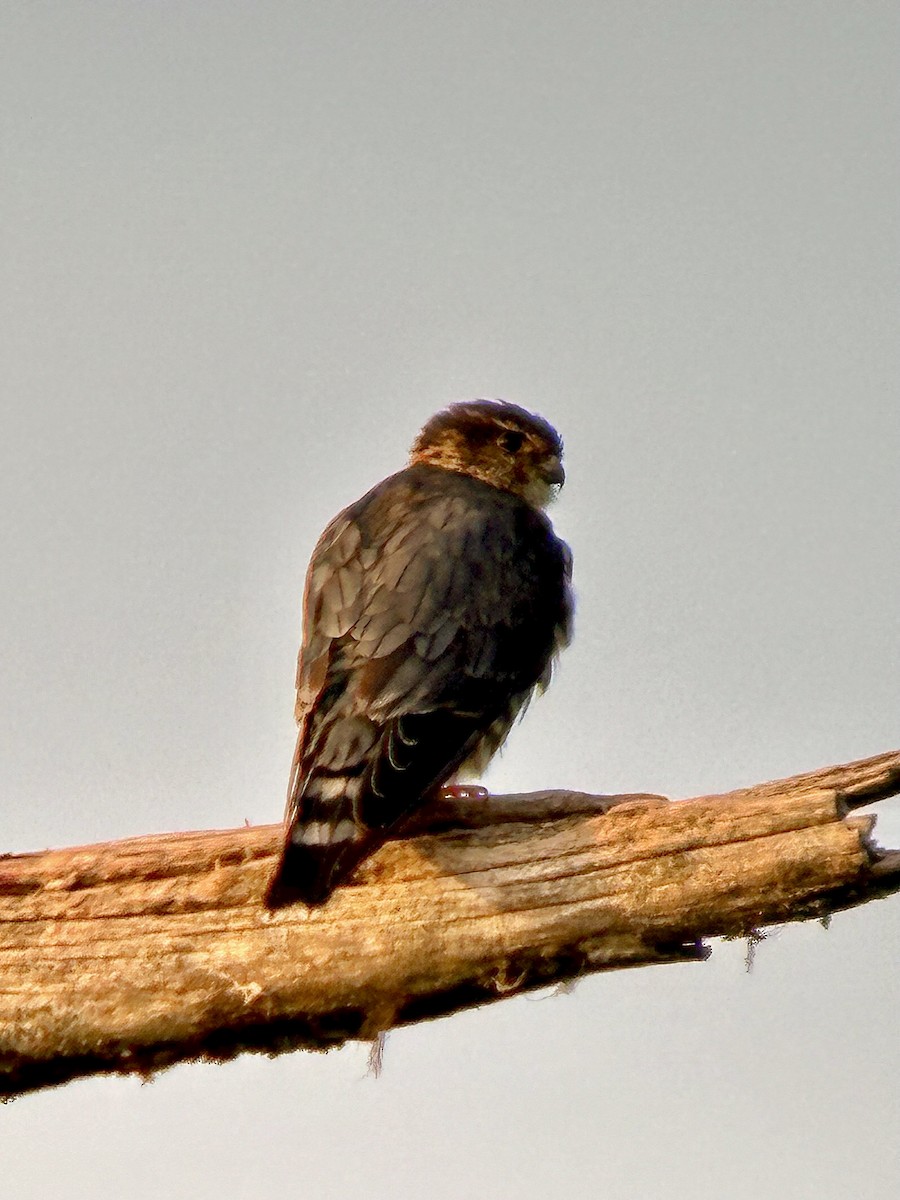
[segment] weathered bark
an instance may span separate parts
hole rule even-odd
[[[99,845],[0,858],[0,1096],[9,1096],[95,1072],[149,1073],[184,1058],[226,1059],[247,1049],[275,1053],[296,1048],[325,1048],[351,1038],[370,1039],[383,1030],[601,969],[707,958],[703,937],[749,933],[763,925],[819,917],[900,889],[900,852],[880,852],[870,840],[873,817],[848,815],[850,810],[900,791],[900,751],[731,793],[668,804],[651,796],[602,798],[561,791],[447,803],[383,848],[320,910],[297,906],[269,915],[259,901],[281,839],[279,826],[152,836]]]

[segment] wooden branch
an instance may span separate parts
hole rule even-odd
[[[381,1031],[602,969],[707,958],[706,936],[747,934],[763,925],[819,917],[900,889],[900,852],[879,852],[870,839],[874,817],[848,815],[852,809],[900,792],[900,751],[735,792],[674,803],[651,797],[596,797],[560,792],[448,802],[381,850],[320,910],[296,906],[269,915],[259,901],[281,839],[279,826],[152,836],[92,846],[0,858],[0,1096],[10,1096],[96,1072],[149,1073],[191,1057],[222,1061],[246,1050],[274,1053],[375,1037]]]

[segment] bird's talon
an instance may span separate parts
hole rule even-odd
[[[448,801],[473,800],[486,800],[489,796],[489,791],[481,785],[475,785],[455,784],[453,785],[444,785],[441,789],[441,798]]]

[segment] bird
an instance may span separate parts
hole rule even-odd
[[[320,906],[401,823],[452,779],[484,769],[535,692],[546,689],[558,654],[572,639],[572,557],[544,510],[565,482],[562,438],[545,419],[505,399],[459,401],[431,416],[414,440],[406,467],[382,481],[331,520],[315,547],[306,576],[295,707],[298,735],[289,781],[282,850],[263,899],[270,911],[300,902]]]

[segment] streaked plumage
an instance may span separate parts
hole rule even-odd
[[[383,481],[330,522],[314,551],[306,580],[303,639],[298,665],[296,710],[299,732],[288,794],[284,850],[265,899],[271,909],[295,901],[320,904],[400,820],[461,769],[480,769],[497,749],[535,688],[547,686],[554,655],[569,639],[571,618],[570,555],[541,509],[563,480],[560,438],[547,422],[507,402],[481,400],[453,405],[431,419],[416,438],[408,467]]]

